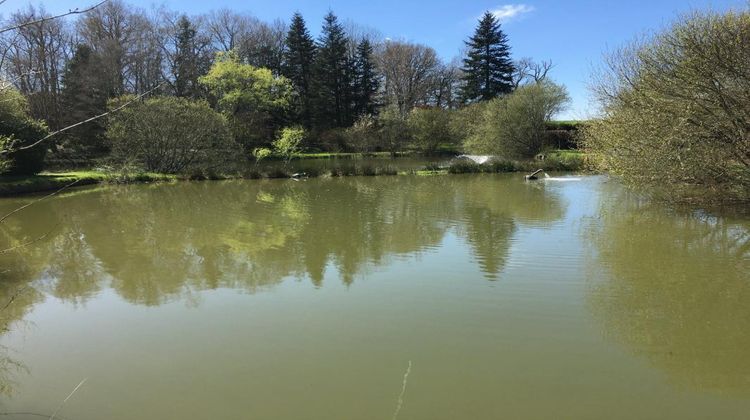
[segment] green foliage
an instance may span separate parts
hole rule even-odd
[[[541,151],[544,145],[545,124],[556,114],[565,107],[569,100],[567,93],[564,87],[547,82],[524,85],[511,94],[491,101],[484,107],[479,125],[471,132],[464,145],[466,150],[475,154],[494,155],[509,159],[529,158],[534,156]]]
[[[174,83],[173,83],[175,96],[191,98],[195,99],[204,97],[204,89],[200,86],[199,81],[200,76],[209,70],[210,64],[210,59],[205,54],[201,52],[197,40],[198,31],[196,27],[187,16],[183,15],[177,22],[176,48],[173,66]]]
[[[112,159],[119,163],[136,162],[149,171],[165,173],[183,173],[189,171],[216,169],[236,153],[236,145],[232,140],[224,117],[211,109],[206,102],[189,100],[184,98],[160,97],[135,103],[114,114],[109,121],[107,136],[112,145]]]
[[[373,47],[369,40],[363,39],[357,46],[356,54],[354,60],[354,105],[354,116],[359,117],[366,115],[373,115],[377,112],[376,96],[380,85],[376,70],[373,56],[374,52]]]
[[[297,111],[303,125],[310,127],[312,116],[313,73],[316,50],[315,44],[300,13],[295,13],[285,40],[284,63],[282,70],[283,74],[291,81],[298,94],[296,99]]]
[[[230,52],[218,54],[217,59],[207,75],[200,78],[200,83],[206,86],[217,101],[217,109],[228,117],[235,139],[246,148],[269,143],[283,123],[290,108],[293,96],[292,85],[288,78],[274,76],[270,70],[241,63],[236,54]]]
[[[47,151],[48,144],[40,144],[25,150],[19,150],[19,148],[32,145],[47,135],[47,128],[42,122],[32,119],[29,115],[28,104],[26,98],[13,88],[7,87],[0,90],[0,173],[7,174],[21,175],[36,174],[43,169],[45,156]]]
[[[62,119],[62,125],[67,126],[75,124],[100,114],[106,110],[108,97],[110,93],[108,81],[103,76],[101,59],[88,45],[79,45],[71,61],[67,64],[63,78],[63,89],[61,95],[61,103],[65,112]],[[109,151],[104,135],[106,129],[104,119],[99,119],[71,129],[55,140],[57,144],[56,154],[59,158],[88,160],[106,155]]]
[[[630,45],[609,57],[607,67],[596,82],[595,91],[603,112],[602,118],[593,122],[584,131],[584,146],[600,164],[601,168],[619,176],[631,185],[650,188],[670,199],[727,200],[750,200],[750,57],[750,11],[719,14],[711,12],[692,15],[678,21],[668,30],[642,42]]]
[[[572,131],[576,131],[585,127],[588,121],[580,120],[557,120],[555,121],[550,121],[546,123],[547,130],[557,130]]]
[[[273,154],[272,150],[268,148],[257,148],[253,149],[252,154],[255,160],[256,164],[269,157]]]
[[[440,108],[416,108],[409,114],[408,124],[413,142],[413,145],[420,151],[430,154],[435,153],[441,145],[456,144],[451,127],[451,111]]]
[[[408,122],[401,114],[396,107],[391,106],[386,108],[381,112],[379,120],[380,124],[380,133],[379,140],[383,149],[388,151],[394,154],[405,149],[407,145],[411,142],[411,135]]]
[[[301,147],[305,139],[307,134],[304,128],[298,126],[296,127],[287,127],[281,130],[277,138],[273,143],[274,152],[278,155],[283,157],[288,162],[297,153],[301,152]]]
[[[351,104],[354,96],[352,90],[352,81],[353,73],[352,62],[348,53],[348,40],[344,28],[333,13],[329,12],[326,16],[319,40],[315,66],[315,99],[316,125],[323,128],[346,127],[353,123]]]
[[[510,49],[507,36],[501,29],[501,24],[492,12],[487,11],[480,21],[475,33],[466,44],[468,48],[467,56],[463,61],[464,80],[463,97],[466,102],[486,101],[511,92],[513,88],[512,77],[514,68],[510,55]]]

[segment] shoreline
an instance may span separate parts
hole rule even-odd
[[[255,168],[249,168],[242,173],[228,174],[203,174],[179,175],[145,172],[108,172],[91,170],[64,172],[46,172],[35,175],[19,176],[0,176],[0,198],[20,196],[85,186],[98,185],[145,184],[189,181],[281,179],[292,179],[295,172],[292,168],[275,168],[262,171]],[[303,178],[328,178],[358,176],[428,176],[487,173],[515,173],[532,172],[538,169],[550,172],[586,172],[583,155],[576,153],[577,157],[569,161],[557,158],[540,161],[498,161],[493,163],[481,164],[464,161],[455,162],[449,166],[426,166],[420,169],[404,170],[399,171],[386,164],[370,166],[334,167],[321,170],[309,170],[304,174]]]

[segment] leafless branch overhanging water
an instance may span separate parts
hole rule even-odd
[[[75,8],[77,9],[72,9],[67,12],[30,21],[0,29],[0,34],[11,31],[21,29],[25,27],[46,22],[49,21],[71,15],[83,14],[95,9],[110,0],[103,0],[87,8],[83,9]],[[6,1],[4,0],[0,4],[1,5]]]
[[[114,109],[66,127],[51,133],[43,138],[30,145],[17,148],[0,151],[0,155],[9,153],[13,151],[18,151],[30,149],[42,143],[52,137],[80,126],[97,120],[115,113],[138,101],[144,97],[156,91],[162,87],[165,83],[161,83],[150,90],[140,94],[124,104]]]

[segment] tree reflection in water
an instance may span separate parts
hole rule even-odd
[[[587,232],[592,247],[591,271],[593,278],[590,300],[595,315],[601,319],[607,334],[626,344],[634,353],[646,357],[678,384],[688,388],[746,395],[750,392],[750,327],[750,224],[727,217],[714,217],[699,213],[684,214],[674,213],[623,194],[615,199],[611,196],[605,200],[601,210],[601,219]]]

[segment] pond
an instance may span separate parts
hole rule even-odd
[[[641,200],[604,176],[528,183],[518,175],[356,177],[331,179],[203,182],[82,189],[36,204],[6,221],[0,231],[1,248],[34,242],[0,258],[1,357],[0,368],[0,410],[7,418],[30,419],[37,415],[72,420],[115,419],[255,419],[660,418],[665,419],[746,418],[750,410],[750,218],[676,212]],[[28,201],[31,197],[0,200],[2,214]]]

